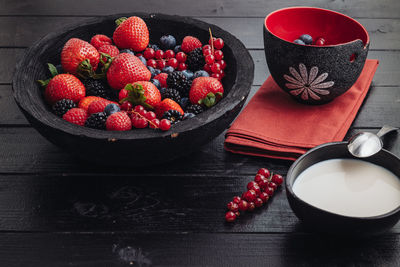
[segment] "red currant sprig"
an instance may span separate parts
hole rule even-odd
[[[151,128],[155,129],[159,129],[163,131],[165,131],[169,130],[171,126],[171,122],[170,121],[166,119],[158,120],[155,113],[151,111],[146,111],[143,106],[139,105],[138,104],[135,108],[127,112],[131,114],[132,125],[136,128],[145,128],[149,126]]]
[[[225,220],[228,222],[233,222],[239,217],[240,213],[245,211],[250,212],[257,208],[262,206],[267,203],[279,186],[283,183],[283,179],[282,175],[270,173],[268,169],[264,168],[260,168],[255,176],[254,181],[250,181],[247,185],[247,191],[243,193],[241,197],[237,196],[233,197],[233,200],[227,204],[228,211],[225,215]]]

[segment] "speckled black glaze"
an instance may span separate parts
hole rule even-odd
[[[298,45],[281,39],[270,33],[264,24],[263,28],[265,55],[269,70],[273,78],[279,86],[282,89],[298,101],[307,104],[323,104],[331,101],[336,97],[347,91],[357,80],[364,66],[368,53],[369,43],[364,46],[362,40],[356,40],[352,42],[340,45],[319,47],[313,46]],[[298,73],[301,62],[305,65],[308,74],[312,67],[318,67],[318,76],[326,72],[328,75],[321,83],[333,81],[334,84],[325,89],[330,93],[326,95],[316,94],[320,99],[313,99],[311,96],[306,99],[302,99],[301,94],[296,96],[289,92],[293,90],[289,88],[285,85],[289,82],[284,78],[284,74],[293,77],[289,70],[290,67],[294,68]],[[352,54],[356,55],[354,61],[350,61]]]
[[[352,217],[339,215],[320,209],[305,202],[295,195],[293,191],[293,185],[299,174],[312,165],[325,160],[339,158],[354,158],[348,151],[347,146],[348,142],[337,142],[324,144],[310,150],[295,161],[289,169],[285,182],[287,198],[291,207],[298,218],[303,222],[307,229],[314,231],[333,234],[338,234],[358,236],[368,236],[383,233],[395,225],[400,220],[400,207],[392,211],[382,215],[370,217]],[[398,177],[400,177],[400,158],[383,148],[380,152],[370,157],[360,159],[383,167],[391,171]]]
[[[157,14],[131,13],[129,14],[120,14],[92,19],[78,25],[73,25],[47,35],[29,48],[17,65],[13,79],[13,90],[15,100],[31,124],[48,140],[83,159],[106,164],[135,165],[152,164],[165,161],[169,161],[191,152],[214,138],[227,128],[240,111],[249,93],[253,79],[254,71],[254,66],[252,58],[244,46],[236,37],[214,25],[186,17]],[[179,44],[185,35],[194,35],[204,42],[209,39],[209,26],[214,35],[223,38],[225,45],[223,49],[225,59],[227,63],[226,76],[223,80],[224,90],[224,97],[217,105],[193,118],[174,125],[169,131],[165,132],[152,129],[144,129],[122,132],[97,130],[79,126],[66,122],[52,113],[49,106],[44,102],[42,91],[36,81],[48,77],[46,62],[57,64],[60,62],[60,53],[65,42],[72,37],[77,37],[87,41],[95,34],[105,34],[111,37],[115,27],[114,19],[124,16],[128,17],[134,15],[139,16],[145,20],[149,28],[151,44],[157,42],[162,35],[173,34]]]

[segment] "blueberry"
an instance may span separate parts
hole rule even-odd
[[[120,111],[120,107],[119,109],[118,105],[114,104],[109,104],[105,107],[104,111],[108,117],[109,116],[112,114]]]
[[[159,80],[155,79],[151,79],[150,82],[153,83],[159,90],[161,88],[161,84],[160,84]]]
[[[200,71],[196,71],[194,74],[193,78],[204,77],[209,77],[209,76],[208,72],[207,72],[203,70],[198,70]]]
[[[63,69],[61,65],[59,64],[55,66],[57,70],[58,74],[59,74],[63,73]]]
[[[174,51],[176,55],[177,53],[180,52],[181,52],[181,45],[178,45],[174,47]]]
[[[195,117],[195,114],[193,113],[185,113],[183,117],[183,120],[189,119]]]
[[[128,53],[134,55],[134,52],[132,50],[128,49],[127,49],[120,50],[120,53]]]
[[[149,44],[149,47],[154,49],[154,51],[160,50],[160,48],[155,44]]]
[[[151,78],[153,78],[156,74],[155,73],[155,69],[153,67],[149,66],[147,66],[147,67],[151,74]]]
[[[162,46],[164,50],[173,49],[175,47],[176,43],[176,38],[171,35],[165,35],[161,37],[160,40],[161,48]]]
[[[185,109],[188,104],[190,104],[189,99],[186,97],[185,97],[181,98],[181,99],[180,103],[179,103],[182,108]]]
[[[164,94],[167,89],[168,88],[163,88],[159,89],[159,90],[162,96]]]
[[[303,40],[297,39],[292,42],[294,43],[304,45],[306,44],[302,41]]]
[[[173,72],[174,72],[174,68],[170,66],[167,66],[163,68],[162,71],[163,72],[169,74]]]
[[[183,70],[182,73],[186,76],[187,80],[188,78],[189,80],[193,78],[194,74],[192,71],[188,70]]]
[[[313,38],[308,34],[304,34],[300,36],[299,39],[303,41],[306,45],[311,45],[313,42]]]
[[[145,58],[142,56],[137,57],[142,61],[145,66],[147,66],[147,62]]]
[[[157,75],[161,73],[161,70],[157,69],[155,69],[155,75]]]

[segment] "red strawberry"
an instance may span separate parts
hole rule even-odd
[[[109,104],[113,103],[116,104],[115,102],[104,99],[100,100],[97,100],[90,103],[87,110],[89,114],[90,115],[94,113],[103,112],[105,107]]]
[[[99,52],[105,53],[111,56],[112,57],[114,57],[118,55],[119,54],[119,50],[116,46],[107,44],[108,45],[104,45],[99,48],[98,51]]]
[[[110,66],[107,72],[107,78],[109,85],[113,88],[117,90],[124,88],[126,84],[131,83],[138,81],[149,81],[151,77],[151,73],[138,57],[131,54],[125,53],[121,53],[115,57]]]
[[[112,43],[112,41],[108,36],[100,34],[97,34],[91,38],[90,44],[94,46],[97,49],[104,45],[111,45]]]
[[[159,80],[160,83],[162,88],[166,88],[167,87],[167,83],[166,81],[168,77],[168,74],[166,73],[161,73],[157,75],[153,78]]]
[[[199,77],[194,79],[189,93],[189,99],[192,104],[203,104],[208,107],[213,106],[222,96],[224,91],[223,86],[218,79],[210,77]]]
[[[71,123],[76,124],[82,126],[84,126],[85,122],[88,117],[87,111],[83,109],[79,108],[73,108],[69,110],[63,115],[63,119]]]
[[[161,100],[161,96],[160,92],[155,85],[150,82],[146,81],[139,81],[132,84],[127,84],[124,89],[128,91],[128,97],[123,101],[127,101],[126,100],[130,102],[134,105],[142,105],[148,108],[153,108],[158,104],[159,104]]]
[[[202,47],[202,44],[200,40],[195,37],[191,36],[185,36],[183,40],[181,46],[182,51],[186,53],[188,53],[195,49],[196,48]]]
[[[114,131],[126,131],[131,129],[132,127],[131,119],[129,117],[126,112],[117,112],[112,114],[107,118],[106,125],[107,130]]]
[[[149,43],[149,32],[146,24],[141,18],[134,16],[127,19],[125,18],[121,18],[117,20],[117,24],[119,24],[113,35],[113,39],[116,45],[121,49],[131,49],[137,52],[142,51],[146,48]]]
[[[177,103],[171,99],[167,98],[166,98],[158,104],[155,108],[155,112],[158,118],[161,118],[166,111],[171,110],[175,110],[179,111],[183,116],[184,114],[184,112],[178,103]]]
[[[70,38],[64,46],[61,53],[61,60],[62,68],[67,72],[76,75],[83,71],[96,70],[99,62],[100,55],[96,48],[87,42],[77,38]]]
[[[84,109],[84,110],[88,110],[89,105],[93,102],[96,101],[103,100],[105,99],[100,97],[94,96],[89,96],[82,98],[79,102],[78,107]]]
[[[46,87],[45,92],[45,97],[49,104],[53,104],[58,101],[62,99],[69,99],[75,102],[79,102],[86,94],[86,90],[84,86],[80,80],[74,76],[70,74],[59,74],[50,80]]]

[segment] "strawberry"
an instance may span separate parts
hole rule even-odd
[[[178,103],[177,103],[171,99],[167,98],[164,99],[164,100],[160,102],[156,107],[155,105],[155,112],[158,118],[161,118],[166,111],[171,110],[176,110],[182,114],[183,116],[184,114],[184,112]]]
[[[198,77],[193,80],[189,94],[189,99],[192,104],[202,104],[208,107],[215,105],[218,100],[221,99],[224,91],[223,86],[219,80],[215,78],[209,77]]]
[[[98,50],[98,52],[103,53],[105,53],[111,56],[112,57],[114,57],[118,55],[119,54],[119,50],[116,46],[108,44],[101,46]]]
[[[85,97],[86,91],[85,87],[79,79],[74,76],[70,74],[58,74],[48,81],[47,85],[45,89],[45,98],[49,104],[53,104],[58,101],[62,99],[69,99],[77,103],[83,98]]]
[[[146,48],[149,43],[149,32],[146,24],[140,17],[133,16],[129,18],[121,18],[115,21],[118,26],[113,34],[113,39],[116,45],[121,49],[131,49],[137,52],[142,51]]]
[[[69,110],[63,115],[63,119],[71,123],[76,124],[82,126],[84,126],[85,122],[88,117],[87,111],[83,109],[79,108],[73,108]]]
[[[166,73],[161,73],[157,75],[153,78],[156,79],[160,82],[162,88],[166,88],[167,87],[167,83],[166,81],[168,77],[168,74]]]
[[[138,81],[149,81],[151,77],[151,73],[139,58],[131,54],[125,53],[121,53],[115,57],[110,66],[107,72],[107,78],[109,85],[113,88],[117,90],[124,88],[126,84],[131,83]]]
[[[61,55],[61,63],[62,67],[65,71],[74,75],[80,74],[78,75],[84,76],[84,72],[94,72],[97,68],[99,61],[100,55],[96,48],[87,42],[77,38],[72,38],[67,41],[62,50]]]
[[[112,43],[112,41],[108,36],[100,34],[99,34],[92,36],[90,43],[92,45],[97,49],[104,45],[111,45]]]
[[[185,36],[183,40],[181,46],[181,50],[186,53],[188,53],[195,49],[196,48],[202,47],[202,44],[200,40],[195,37],[191,36]]]
[[[94,96],[89,96],[82,98],[79,102],[78,107],[84,109],[84,110],[88,110],[88,108],[92,102],[97,101],[103,100],[105,99],[100,97]]]
[[[132,127],[131,119],[129,117],[126,112],[117,112],[112,114],[107,118],[106,125],[107,130],[114,131],[126,131],[131,129]]]
[[[103,112],[105,107],[109,104],[113,103],[116,104],[115,102],[104,99],[100,100],[97,100],[90,103],[87,110],[89,115],[93,114],[94,113]]]
[[[161,102],[161,96],[160,92],[154,84],[150,82],[146,81],[139,81],[132,84],[127,84],[124,89],[128,91],[128,97],[124,98],[121,102],[128,101],[135,105],[142,105],[146,107],[151,109]]]

